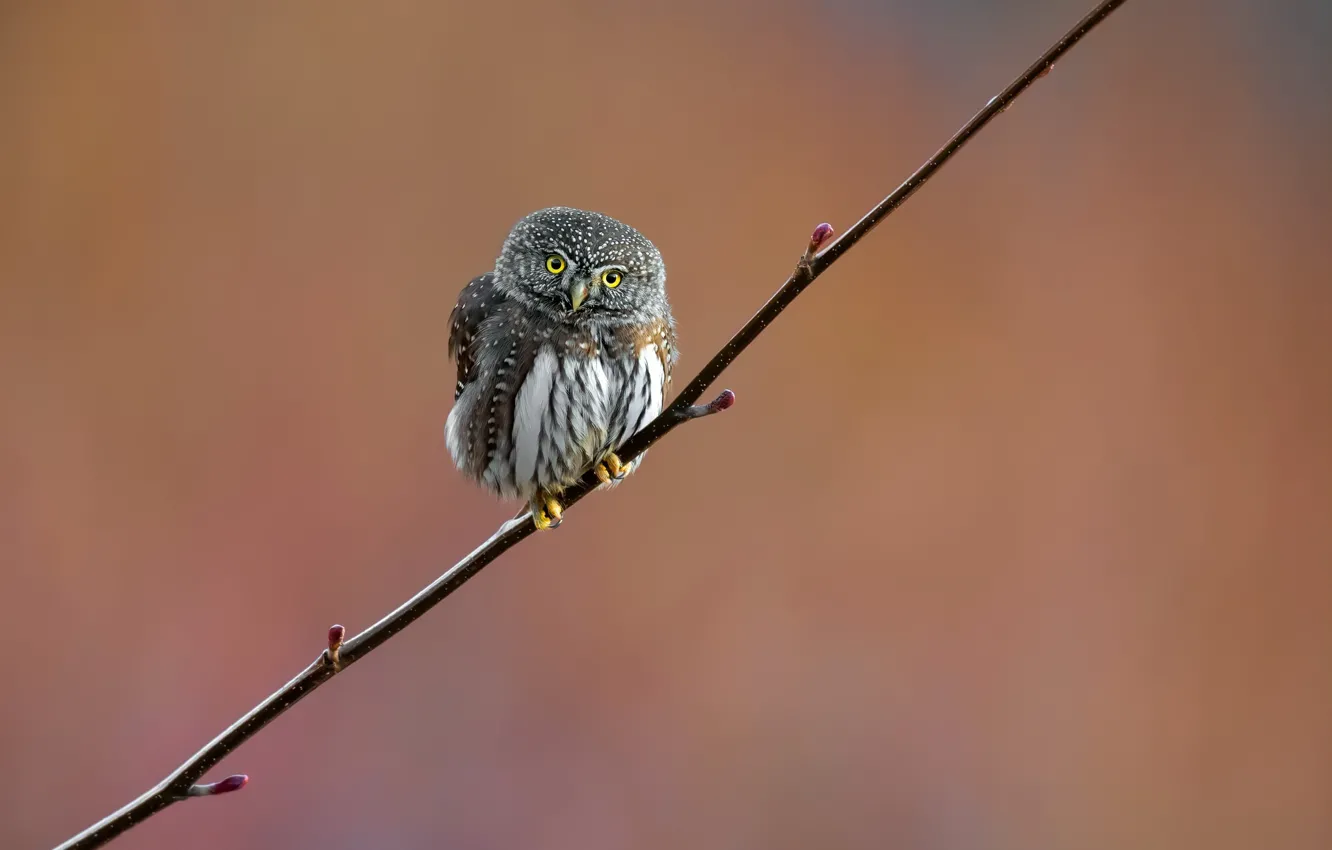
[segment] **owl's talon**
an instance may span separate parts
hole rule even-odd
[[[544,530],[557,528],[562,522],[562,505],[552,495],[545,493],[540,493],[532,502],[531,510],[534,524],[537,530]]]
[[[604,484],[609,484],[613,481],[621,481],[628,474],[629,468],[622,463],[614,452],[609,452],[594,468],[595,476]]]

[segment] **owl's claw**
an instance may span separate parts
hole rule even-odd
[[[597,478],[604,484],[609,484],[613,481],[620,481],[629,473],[630,467],[623,465],[614,452],[610,452],[599,462],[594,467],[594,472]]]
[[[537,530],[544,530],[557,528],[562,523],[562,506],[554,496],[545,492],[539,492],[533,499],[531,505],[531,511],[534,524]]]

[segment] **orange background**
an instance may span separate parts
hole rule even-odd
[[[559,531],[527,541],[406,632],[282,717],[210,774],[250,773],[244,792],[176,806],[117,840],[116,848],[1043,848],[1332,847],[1332,164],[1332,16],[1323,3],[1130,2],[799,300],[725,375],[737,407],[673,433],[624,487],[580,503]],[[453,471],[442,438],[454,380],[445,350],[448,310],[521,214],[554,203],[601,210],[644,230],[666,254],[686,381],[784,278],[818,221],[846,228],[1089,8],[1090,0],[761,3],[55,2],[7,2],[0,14],[0,593],[7,644],[0,690],[0,847],[50,847],[139,794],[316,656],[332,621],[359,631],[472,548],[510,513]]]

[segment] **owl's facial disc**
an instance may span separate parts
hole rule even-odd
[[[552,207],[529,214],[515,225],[497,258],[495,271],[500,286],[511,295],[577,324],[641,321],[669,308],[664,297],[665,274],[660,255],[655,246],[633,228],[602,214],[565,207]]]

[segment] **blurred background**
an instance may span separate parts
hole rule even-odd
[[[118,839],[121,850],[248,848],[1325,848],[1332,845],[1332,142],[1332,8],[1318,0],[1129,2],[797,302],[724,376],[737,407],[673,433],[626,486],[580,503],[559,531],[524,543],[407,631],[291,710],[211,773],[252,775],[243,793],[173,807]],[[487,268],[518,217],[552,203],[599,209],[644,230],[666,254],[686,381],[786,277],[816,223],[851,224],[1092,6],[1091,0],[843,0],[733,3],[85,2],[30,0],[0,7],[0,606],[9,643],[0,688],[0,847],[49,848],[141,793],[316,656],[333,621],[358,632],[466,554],[512,512],[454,472],[442,438],[455,376],[445,351],[448,313],[462,284]]]

